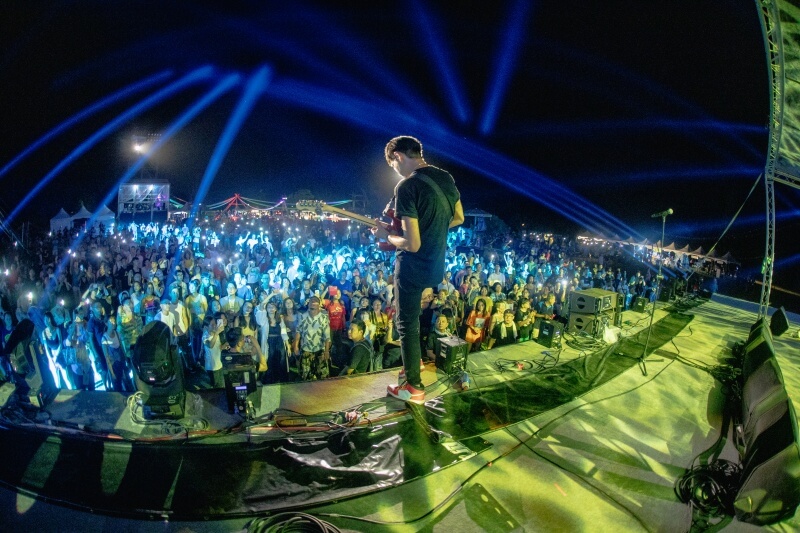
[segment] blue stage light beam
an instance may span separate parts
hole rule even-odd
[[[372,82],[393,96],[396,103],[400,102],[416,106],[421,116],[426,116],[428,121],[443,121],[440,110],[427,104],[426,99],[409,84],[407,80],[386,66],[383,61],[383,57],[371,51],[375,48],[356,35],[336,25],[336,17],[321,10],[307,9],[300,12],[307,22],[302,30],[312,32],[316,41],[322,40],[320,53],[324,53],[328,57],[333,57],[331,52],[339,52],[348,55],[344,58],[350,68],[361,70],[367,74]]]
[[[674,235],[696,235],[725,228],[730,221],[730,218],[707,220],[692,222],[682,222],[671,225],[671,233]],[[753,215],[739,216],[736,221],[734,227],[743,227],[763,225],[766,220],[766,215],[763,213]],[[798,217],[797,212],[787,211],[782,211],[775,214],[776,221],[787,221]]]
[[[723,177],[728,184],[733,176],[742,176],[752,179],[763,171],[763,167],[737,165],[730,167],[688,168],[668,168],[635,172],[621,172],[596,174],[578,177],[577,180],[586,186],[594,183],[606,185],[617,183],[628,183],[640,181],[645,181],[649,182],[666,180],[707,178],[713,180]]]
[[[192,227],[200,205],[205,198],[228,151],[246,118],[268,85],[271,77],[271,69],[267,66],[263,66],[250,77],[244,92],[219,139],[210,159],[193,202],[192,209],[189,218],[189,223]]]
[[[120,186],[135,176],[150,157],[154,154],[168,141],[192,120],[228,91],[238,85],[241,80],[241,74],[235,73],[225,77],[213,88],[197,101],[164,130],[158,139],[144,155],[140,156],[137,160],[111,188],[99,205],[107,205],[118,192]],[[71,243],[70,249],[77,249],[84,240],[85,234],[80,233]],[[63,270],[69,260],[69,255],[60,260],[56,270],[56,279]],[[99,211],[91,216],[86,223],[87,227],[92,227],[96,221]]]
[[[785,268],[791,266],[795,263],[800,262],[800,254],[796,254],[789,257],[778,260],[775,261],[774,268],[777,269]]]
[[[649,119],[616,120],[560,121],[561,122],[542,121],[504,128],[503,132],[497,132],[501,137],[518,136],[528,139],[533,136],[549,137],[562,136],[572,138],[593,137],[597,134],[620,131],[624,132],[641,131],[671,131],[684,132],[693,131],[709,133],[720,133],[737,135],[741,133],[752,134],[762,134],[766,131],[763,125],[726,122],[717,120],[700,119],[648,118]]]
[[[452,106],[451,112],[461,124],[466,124],[470,119],[464,88],[458,80],[453,67],[456,63],[451,57],[434,28],[439,25],[434,23],[432,15],[420,0],[416,0],[411,3],[417,15],[416,20],[424,38],[425,48],[431,53],[425,55],[432,60],[432,66],[435,74],[434,79],[441,80],[446,97],[446,101]]]
[[[402,132],[423,137],[427,147],[436,146],[437,150],[454,160],[493,179],[526,197],[536,201],[582,226],[599,234],[611,235],[615,234],[641,237],[639,233],[600,208],[553,180],[480,145],[426,121],[424,117],[409,114],[409,110],[387,102],[363,101],[344,94],[283,78],[270,84],[267,90],[269,96],[305,107],[367,129],[391,135]],[[560,204],[569,208],[560,210],[552,204],[552,198],[559,198]],[[539,195],[539,190],[546,191],[546,195]]]
[[[213,67],[207,66],[198,68],[176,81],[158,91],[127,110],[108,123],[77,147],[36,184],[33,188],[8,216],[6,223],[10,224],[35,196],[66,167],[103,139],[138,115],[162,101],[166,98],[192,85],[210,77],[214,71]]]
[[[174,71],[166,70],[132,84],[96,102],[70,117],[46,133],[23,150],[0,170],[0,178],[25,158],[46,143],[69,128],[96,113],[121,100],[137,93],[172,76]]]
[[[525,28],[529,21],[528,16],[531,6],[531,0],[516,0],[512,6],[507,25],[508,31],[502,32],[505,37],[496,60],[496,66],[491,79],[491,84],[479,127],[480,134],[486,135],[492,132],[495,124],[511,77],[519,54],[519,47],[525,36]]]
[[[251,40],[253,47],[257,47],[265,52],[273,55],[278,54],[291,60],[296,65],[303,65],[319,79],[324,79],[332,87],[337,86],[341,89],[370,98],[379,99],[383,97],[363,81],[333,66],[328,62],[320,60],[318,54],[312,53],[305,45],[311,40],[303,40],[282,38],[273,33],[265,33],[262,27],[254,25],[253,21],[249,19],[243,20],[236,19],[228,22],[233,25],[238,35]]]

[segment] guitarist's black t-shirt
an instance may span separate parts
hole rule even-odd
[[[442,281],[444,269],[448,227],[453,216],[454,207],[460,196],[452,177],[448,172],[432,166],[419,168],[407,178],[402,180],[395,189],[395,215],[397,219],[407,216],[418,220],[421,239],[421,248],[415,253],[397,250],[395,275],[404,285],[420,288],[435,286]],[[447,208],[442,205],[435,190],[417,175],[424,173],[437,184],[446,197]]]

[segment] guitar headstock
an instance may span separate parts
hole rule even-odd
[[[299,200],[296,204],[296,209],[303,211],[312,211],[317,213],[321,213],[326,205],[324,202],[316,200]]]

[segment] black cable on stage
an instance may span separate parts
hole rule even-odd
[[[266,517],[259,517],[250,522],[247,527],[247,533],[336,533],[342,531],[329,523],[319,519],[312,515],[298,512],[285,512]]]
[[[701,513],[709,517],[715,517],[734,514],[733,502],[739,489],[739,480],[741,472],[741,466],[726,460],[719,459],[707,465],[697,465],[688,470],[675,484],[675,493],[681,502],[690,504]]]
[[[638,389],[654,380],[671,365],[675,361],[671,361],[648,380],[628,390],[603,398],[581,404],[567,411],[561,415],[551,420],[530,435],[527,439],[523,440],[517,435],[511,432],[507,427],[503,429],[520,443],[513,448],[515,449],[522,445],[526,447],[531,452],[560,469],[572,475],[602,495],[608,500],[626,512],[635,520],[647,531],[650,531],[646,524],[631,510],[607,492],[603,490],[579,473],[574,472],[562,465],[541,454],[529,445],[529,441],[535,437],[550,425],[564,418],[576,410],[608,400],[623,396]]]
[[[596,400],[578,405],[545,424],[524,440],[512,433],[507,428],[503,428],[516,439],[518,443],[494,459],[482,465],[466,478],[446,497],[438,504],[423,514],[413,519],[402,521],[385,521],[336,513],[318,513],[319,516],[349,520],[378,525],[407,525],[416,523],[436,512],[447,504],[471,481],[484,470],[499,460],[507,457],[512,453],[524,446],[536,455],[549,462],[558,468],[573,475],[604,496],[609,501],[626,512],[641,525],[644,530],[649,531],[647,525],[632,511],[612,496],[590,482],[579,474],[571,471],[563,466],[556,463],[540,454],[527,443],[552,424],[562,419],[576,410],[608,400],[623,396],[638,389],[654,380],[675,361],[671,361],[646,381],[626,391]]]

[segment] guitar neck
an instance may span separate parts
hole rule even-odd
[[[337,214],[346,218],[360,222],[371,227],[376,227],[377,225],[374,220],[364,216],[360,215],[335,207],[326,204],[322,204],[318,206],[322,211],[324,211],[332,213]]]

